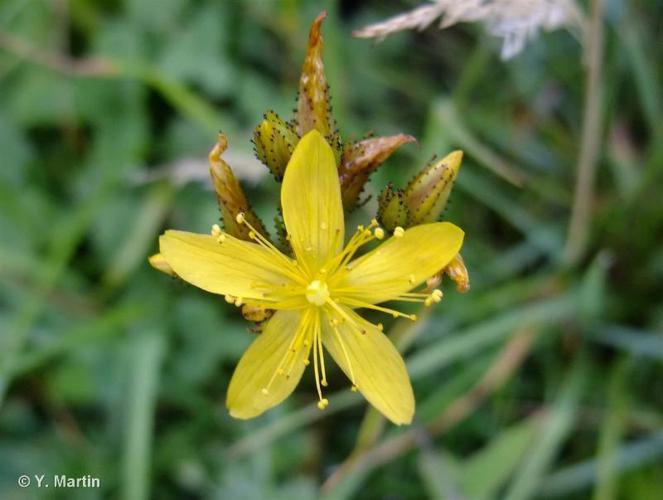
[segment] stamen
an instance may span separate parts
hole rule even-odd
[[[270,253],[278,259],[286,264],[286,268],[279,268],[279,271],[287,275],[297,283],[304,284],[305,280],[296,262],[293,261],[278,250],[274,245],[246,220],[243,211],[236,215],[236,220],[238,224],[245,224],[250,230],[249,237],[262,247],[267,249]]]
[[[321,385],[326,388],[328,385],[325,366],[323,346],[321,337],[321,333],[319,330],[318,335],[318,343],[319,355],[321,363],[321,375],[322,373]]]
[[[341,335],[337,327],[340,322],[335,318],[331,318],[330,322],[336,338],[341,347],[343,353],[350,373],[350,378],[354,388],[356,385],[355,378],[351,362],[346,349]]]
[[[408,314],[392,309],[380,306],[363,301],[352,298],[346,297],[342,297],[341,302],[353,308],[365,308],[379,311],[391,314],[393,318],[402,317],[415,321],[417,320],[417,316],[414,314]]]
[[[290,360],[295,360],[299,347],[294,347],[298,344],[297,341],[301,336],[309,330],[308,328],[311,320],[309,313],[305,313],[295,333],[289,343],[288,347],[274,372],[265,387],[260,391],[265,395],[269,394],[269,389],[277,376],[285,374],[284,365]]]
[[[316,326],[314,327],[313,336],[313,343],[314,373],[317,392],[319,397],[318,408],[324,409],[325,405],[323,402],[324,399],[322,395],[319,372],[319,365],[317,343],[317,335],[318,333],[317,328],[319,325],[318,318],[316,318]],[[316,317],[318,316],[317,311],[316,312]]]
[[[376,238],[376,235],[370,230],[378,223],[374,219],[375,223],[371,222],[368,229],[362,225],[358,226],[356,231],[341,252],[328,262],[325,266],[330,274],[332,274],[338,269],[347,265],[360,247]]]

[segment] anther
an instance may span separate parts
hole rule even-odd
[[[245,216],[243,212],[241,212],[237,214],[236,218],[236,222],[239,224],[243,224],[245,221]]]
[[[322,379],[324,380],[321,380],[321,384],[323,387],[327,387],[328,385],[328,383],[326,379]]]
[[[303,363],[304,363],[305,366],[308,366],[310,364],[310,360],[309,359],[305,359]]]
[[[220,244],[224,242],[226,239],[226,235],[225,233],[221,233],[217,238],[217,242]]]
[[[381,333],[384,329],[384,327],[382,323],[378,323],[377,326],[378,329]]]
[[[221,229],[219,225],[217,224],[213,224],[211,230],[211,235],[215,237],[219,237],[222,233],[221,234]]]
[[[328,405],[328,401],[326,398],[322,398],[317,404],[317,407],[321,410],[325,409]]]
[[[394,229],[393,234],[393,236],[397,238],[400,238],[404,236],[405,231],[402,227],[398,226]]]
[[[241,307],[239,306],[243,305],[243,299],[242,297],[238,297],[235,301],[235,305],[238,307]]]
[[[358,387],[356,385],[352,385],[351,387],[351,391],[353,392],[357,392],[358,391]]]
[[[225,295],[225,301],[230,304],[234,304],[235,302],[235,297],[234,297],[230,295]]]
[[[383,229],[379,227],[378,227],[374,229],[374,235],[378,240],[382,240],[384,238],[385,234]]]

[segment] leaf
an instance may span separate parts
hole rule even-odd
[[[557,398],[553,403],[549,414],[539,429],[534,444],[529,451],[527,457],[503,498],[507,500],[525,500],[533,497],[540,487],[544,475],[555,457],[565,438],[571,430],[581,394],[587,378],[586,361],[581,355],[576,361]]]

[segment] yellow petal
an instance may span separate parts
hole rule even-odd
[[[149,256],[148,260],[149,264],[154,268],[162,272],[171,276],[176,276],[176,275],[164,257],[159,253]]]
[[[405,231],[401,237],[394,236],[366,255],[350,263],[350,269],[338,286],[348,291],[342,296],[374,304],[396,299],[399,295],[412,289],[446,266],[459,251],[463,243],[464,232],[454,224],[443,222],[416,226]]]
[[[334,329],[329,320],[323,322],[322,338],[324,345],[337,363],[369,402],[387,418],[397,425],[410,423],[414,414],[415,404],[410,382],[403,359],[391,342],[376,326],[365,320],[348,308],[341,306],[349,318],[342,322]],[[350,320],[355,326],[351,325]]]
[[[159,239],[161,254],[172,270],[182,279],[200,288],[212,293],[228,295],[245,299],[264,299],[264,292],[292,281],[286,274],[284,262],[264,248],[256,244],[239,240],[229,235],[225,235],[225,240],[220,244],[214,236],[179,231],[168,230]]]
[[[337,168],[332,150],[323,137],[316,130],[312,130],[301,139],[295,149],[285,172],[281,195],[284,221],[294,251],[299,261],[305,265],[309,272],[313,274],[331,257],[339,253],[342,248],[344,233],[344,217]]]
[[[252,343],[242,357],[234,372],[228,391],[226,404],[232,417],[243,419],[248,419],[259,415],[268,409],[278,404],[291,394],[301,378],[310,347],[301,345],[302,336],[297,334],[301,326],[305,326],[305,318],[301,311],[277,311],[267,323],[263,331]],[[299,343],[294,354],[291,350],[296,336]],[[276,373],[280,369],[284,370],[282,374]],[[268,388],[265,395],[264,388]]]

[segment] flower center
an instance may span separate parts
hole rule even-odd
[[[314,280],[307,286],[306,291],[306,297],[309,302],[318,306],[324,305],[329,297],[329,290],[327,285],[324,281],[318,280]]]

